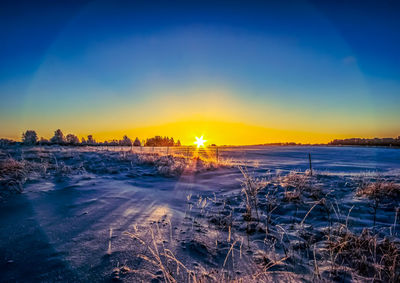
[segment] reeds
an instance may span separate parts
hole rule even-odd
[[[327,245],[334,255],[333,260],[333,264],[337,264],[337,268],[343,268],[344,265],[349,267],[359,274],[377,280],[385,282],[399,282],[400,278],[400,243],[395,241],[390,241],[386,238],[380,240],[376,234],[372,234],[369,229],[365,229],[359,234],[352,233],[347,229],[339,229],[334,231],[333,235]]]
[[[367,197],[371,199],[389,199],[391,198],[400,199],[400,185],[392,181],[388,181],[378,176],[378,178],[374,181],[363,180],[357,189],[356,194],[358,196],[362,196]]]
[[[242,174],[243,178],[241,183],[242,191],[245,195],[246,209],[246,213],[244,217],[245,219],[250,220],[253,218],[253,211],[255,210],[256,214],[256,218],[259,223],[260,218],[258,210],[258,194],[260,190],[266,187],[270,183],[264,178],[257,178],[251,175],[246,167],[239,166],[238,167]]]

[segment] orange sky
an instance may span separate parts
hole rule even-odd
[[[2,136],[19,140],[22,132],[28,129],[36,130],[39,137],[50,138],[58,127],[66,134],[72,133],[82,137],[92,134],[98,141],[120,139],[126,134],[132,138],[138,137],[142,140],[156,135],[169,136],[181,140],[182,144],[193,144],[195,137],[203,135],[209,144],[243,145],[279,142],[326,143],[337,138],[386,136],[394,138],[393,125],[396,121],[386,120],[386,128],[373,113],[369,115],[355,111],[350,114],[343,113],[343,109],[305,108],[300,105],[304,102],[293,100],[293,103],[281,104],[272,99],[268,101],[239,97],[235,91],[222,87],[217,88],[177,89],[170,91],[157,90],[148,93],[139,101],[135,99],[126,99],[123,105],[111,96],[99,96],[88,104],[81,103],[73,108],[66,107],[65,111],[60,110],[55,113],[51,108],[47,108],[48,97],[42,98],[37,96],[27,97],[18,122],[8,123],[3,119]],[[40,115],[32,115],[29,109],[41,109]],[[64,98],[53,98],[61,102]]]
[[[100,132],[95,135],[99,140],[106,140],[112,137],[121,137],[125,134],[132,138],[138,137],[142,139],[145,137],[150,137],[155,135],[168,136],[173,136],[175,140],[179,139],[184,144],[193,144],[195,137],[203,136],[207,141],[207,145],[215,144],[220,145],[246,145],[280,142],[322,143],[326,143],[332,140],[332,135],[324,133],[319,133],[302,131],[286,130],[281,130],[249,125],[242,123],[214,121],[183,121],[181,122],[176,122],[155,126],[143,127],[122,131],[121,130]],[[350,137],[345,135],[339,135],[334,138],[339,138]]]
[[[311,133],[278,130],[248,125],[241,123],[235,123],[211,121],[207,122],[195,121],[190,121],[186,122],[179,122],[149,127],[133,129],[126,132],[133,137],[138,136],[144,137],[153,136],[157,134],[162,135],[167,135],[175,137],[175,139],[179,138],[183,144],[191,144],[195,141],[195,137],[204,136],[208,145],[213,144],[222,145],[226,144],[231,145],[240,145],[287,141],[294,141],[306,143],[326,142],[332,139],[327,135]],[[115,132],[114,134],[110,133],[99,133],[98,136],[101,139],[111,136],[120,136],[122,133]]]

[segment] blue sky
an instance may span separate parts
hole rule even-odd
[[[183,1],[179,2],[153,1],[12,1],[1,3],[0,16],[0,99],[0,136],[19,138],[22,131],[28,128],[38,129],[39,135],[48,136],[58,127],[83,134],[89,131],[105,138],[108,133],[154,126],[196,119],[242,123],[272,129],[304,132],[332,137],[353,136],[396,136],[400,134],[400,94],[400,35],[399,5],[394,1],[272,1],[253,2],[243,1]]]

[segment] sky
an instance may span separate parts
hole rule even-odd
[[[120,139],[124,134],[142,139],[156,135],[170,135],[188,145],[201,135],[210,143],[223,144],[254,144],[274,142],[324,143],[336,138],[361,137],[396,137],[400,135],[400,6],[399,1],[128,1],[1,1],[0,7],[0,137],[20,140],[23,130],[34,129],[41,136],[50,138],[58,127],[65,133],[74,133],[80,137],[91,134],[98,140]]]

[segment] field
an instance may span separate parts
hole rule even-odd
[[[110,281],[137,282],[311,282],[315,281],[338,282],[400,282],[400,150],[389,148],[333,147],[240,147],[208,149],[197,156],[194,149],[140,148],[53,147],[14,147],[1,148],[0,158],[0,282],[106,282]],[[312,171],[308,162],[311,154]]]

